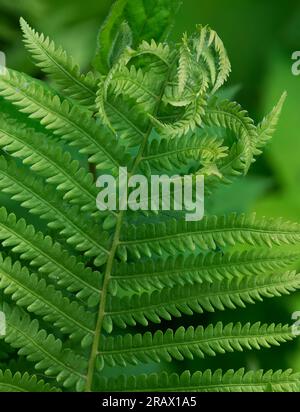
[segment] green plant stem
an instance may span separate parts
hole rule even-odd
[[[110,254],[107,262],[106,269],[104,277],[103,286],[101,291],[100,302],[98,313],[96,326],[94,338],[91,351],[88,369],[87,378],[86,391],[89,392],[92,390],[92,386],[95,367],[95,363],[98,351],[105,312],[107,294],[109,283],[111,276],[112,267],[116,252],[119,245],[119,241],[120,233],[124,211],[120,211],[118,215],[115,233],[112,245]],[[152,129],[150,126],[150,130],[145,135],[143,144],[141,146],[139,154],[136,159],[132,171],[129,175],[129,179],[133,175],[139,163],[145,148],[148,139]]]
[[[122,219],[125,211],[120,211],[117,218],[116,228],[114,236],[110,254],[107,262],[102,289],[100,292],[100,301],[96,325],[95,333],[90,355],[87,374],[86,392],[92,392],[93,379],[95,368],[95,364],[101,337],[101,333],[105,314],[106,300],[109,283],[111,277],[112,267],[116,252],[120,242],[120,232],[122,225]],[[148,140],[152,131],[153,125],[150,123],[148,131],[145,133],[144,138],[134,163],[131,171],[128,175],[128,179],[135,173],[143,156]],[[154,116],[158,112],[161,100],[171,72],[172,65],[170,65],[166,79],[161,91],[161,95],[159,96],[157,106],[154,112]]]

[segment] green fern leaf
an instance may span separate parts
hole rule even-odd
[[[244,110],[236,103],[226,101],[222,102],[214,101],[207,109],[204,121],[207,125],[212,126],[210,125],[221,127],[229,130],[235,134],[236,138],[243,146],[243,160],[245,164],[245,174],[253,161],[254,155],[258,154],[256,147],[257,133],[253,120],[249,118],[248,113]]]
[[[35,59],[38,63],[36,64],[47,74],[51,76],[60,87],[65,95],[77,101],[84,106],[93,107],[95,103],[95,93],[97,84],[97,80],[92,72],[91,72],[86,75],[81,74],[79,67],[74,64],[73,60],[61,47],[57,48],[54,42],[48,38],[32,29],[25,20],[21,17],[20,22],[24,35],[24,43]]]
[[[76,296],[80,298],[88,298],[95,303],[99,296],[98,292],[101,286],[101,277],[99,273],[91,271],[75,258],[64,251],[59,243],[54,243],[50,236],[44,237],[41,232],[36,232],[33,226],[28,226],[23,218],[17,222],[16,216],[12,214],[8,215],[5,208],[0,208],[0,239],[3,246],[9,246],[13,252],[20,254],[20,258],[29,261],[31,266],[38,267],[41,273],[47,274],[61,286],[72,292],[77,292]]]
[[[144,326],[148,325],[149,321],[155,323],[160,323],[162,319],[166,320],[170,320],[174,317],[181,317],[182,314],[191,316],[195,313],[212,312],[219,310],[242,308],[246,307],[246,304],[253,304],[257,301],[262,301],[264,296],[268,298],[288,294],[300,288],[300,275],[295,272],[288,272],[278,275],[270,274],[259,277],[247,276],[239,277],[238,279],[218,281],[213,283],[207,282],[200,284],[191,286],[167,288],[151,293],[136,294],[131,297],[125,297],[121,299],[118,297],[110,297],[108,304],[108,310],[106,316],[116,325],[123,328],[127,325],[134,326],[138,323]]]
[[[2,371],[0,369],[0,392],[57,392],[61,391],[58,388],[52,387],[48,384],[45,384],[43,380],[38,380],[36,376],[31,376],[26,372],[22,375],[19,371],[13,375],[10,370],[6,370]]]
[[[167,222],[162,222],[158,224],[136,225],[126,225],[126,230],[124,230],[121,240],[121,245],[128,249],[130,254],[136,258],[140,258],[142,255],[150,256],[153,254],[162,255],[163,253],[172,254],[189,250],[193,251],[197,248],[204,250],[214,249],[218,246],[222,247],[231,246],[238,244],[244,244],[271,247],[275,245],[294,244],[298,242],[300,238],[300,231],[298,225],[272,219],[257,219],[255,213],[248,216],[244,214],[238,215],[233,213],[229,216],[224,216],[219,218],[215,216],[209,217],[204,217],[203,221],[191,222],[187,222],[184,220],[177,220],[173,219]]]
[[[140,166],[141,171],[146,174],[148,170],[153,171],[165,171],[177,173],[179,171],[188,173],[190,168],[192,167],[200,169],[200,165],[214,164],[220,159],[226,156],[226,152],[227,148],[222,145],[222,141],[216,138],[196,132],[194,135],[190,136],[190,135],[170,140],[166,138],[159,141],[155,140],[151,141],[145,149],[145,153],[142,159]]]
[[[0,144],[2,148],[15,157],[21,158],[24,164],[30,165],[33,171],[46,178],[49,183],[54,184],[59,191],[65,192],[64,198],[73,203],[80,204],[83,210],[95,211],[95,202],[96,190],[93,184],[93,179],[92,175],[87,173],[85,169],[81,168],[78,161],[73,160],[69,152],[63,150],[59,145],[54,143],[50,144],[44,135],[35,133],[32,129],[27,129],[25,125],[16,123],[11,119],[5,116],[1,116],[0,137]]]
[[[257,147],[260,149],[266,145],[271,138],[274,133],[276,129],[281,111],[287,95],[286,91],[281,97],[279,101],[275,107],[273,109],[270,114],[266,116],[258,126],[257,128],[258,138]]]
[[[112,281],[125,290],[140,292],[147,290],[159,289],[166,287],[193,285],[198,283],[219,281],[225,279],[231,279],[237,277],[254,274],[258,276],[288,267],[299,259],[299,254],[290,252],[278,254],[257,250],[252,251],[238,252],[233,253],[213,252],[206,254],[197,254],[172,256],[167,258],[151,259],[144,259],[140,262],[132,263],[115,263],[112,272]]]
[[[295,337],[289,326],[275,325],[262,325],[258,322],[252,325],[248,323],[244,325],[240,323],[223,326],[221,322],[216,325],[210,325],[204,329],[201,325],[195,329],[192,327],[187,328],[181,327],[175,331],[168,329],[165,333],[158,331],[152,335],[149,331],[144,334],[118,336],[114,338],[110,337],[103,339],[102,346],[98,356],[104,358],[105,363],[112,367],[118,365],[125,368],[128,364],[136,365],[140,363],[157,362],[165,361],[170,362],[174,359],[181,361],[185,359],[203,358],[207,356],[213,356],[230,352],[264,348],[269,348],[273,345],[278,345],[283,342],[291,340]]]
[[[83,339],[86,335],[91,336],[93,332],[93,315],[75,301],[71,302],[51,285],[47,286],[45,279],[39,279],[37,275],[29,272],[26,267],[22,267],[18,261],[13,265],[10,258],[3,259],[1,255],[0,260],[0,289],[3,289],[5,293],[11,295],[13,300],[21,306],[27,308],[28,311],[43,317],[46,321],[51,322],[64,333],[69,335],[73,339]]]
[[[59,196],[55,188],[49,185],[45,187],[43,179],[36,176],[27,175],[25,168],[22,168],[13,161],[0,156],[0,188],[14,200],[20,203],[22,207],[29,209],[30,213],[37,215],[42,219],[47,220],[49,228],[59,231],[59,235],[63,236],[69,244],[74,245],[76,249],[84,252],[85,256],[91,257],[95,257],[94,264],[99,266],[107,254],[103,249],[107,243],[107,232],[104,232],[99,221],[90,222],[91,218],[87,219],[87,215],[79,211],[78,207],[72,207]]]
[[[4,304],[2,308],[6,316],[7,330],[5,341],[15,348],[19,349],[19,354],[26,357],[29,361],[34,363],[36,370],[44,372],[46,376],[57,377],[57,381],[67,388],[77,385],[79,386],[84,380],[84,372],[86,365],[84,359],[77,355],[69,349],[64,349],[61,341],[52,335],[48,335],[45,330],[39,329],[39,324],[37,320],[31,320],[29,315],[16,308],[12,309],[9,305]],[[37,388],[37,391],[42,391],[42,388]]]
[[[96,164],[97,168],[101,169],[110,168],[114,170],[120,166],[119,160],[124,156],[124,149],[122,149],[115,140],[115,145],[111,145],[112,136],[102,127],[95,122],[90,116],[88,112],[66,100],[61,101],[57,94],[56,94],[49,89],[45,89],[40,83],[29,78],[29,77],[13,71],[8,71],[7,76],[1,76],[0,85],[1,94],[7,99],[12,102],[23,112],[29,114],[32,118],[39,119],[44,126],[58,135],[72,145],[80,147],[80,152],[89,156],[88,161]]]

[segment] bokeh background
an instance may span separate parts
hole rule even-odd
[[[281,117],[280,124],[272,142],[263,155],[256,163],[247,177],[240,179],[230,186],[220,189],[214,196],[213,207],[215,212],[219,214],[231,211],[256,211],[258,215],[281,216],[289,220],[300,221],[300,78],[292,74],[292,53],[296,50],[300,50],[300,2],[296,0],[283,1],[262,0],[183,0],[183,5],[177,17],[172,37],[175,41],[183,31],[192,32],[196,23],[208,24],[217,31],[224,42],[232,63],[232,74],[227,86],[232,86],[235,93],[234,97],[250,114],[258,122],[272,108],[284,90],[288,91],[288,97]],[[0,0],[0,50],[6,53],[7,66],[41,77],[41,73],[37,72],[22,44],[18,20],[21,15],[36,29],[49,35],[68,50],[85,70],[94,52],[97,31],[112,2],[111,0],[13,0]],[[220,356],[186,366],[192,369],[210,367],[235,368],[243,366],[254,368],[292,368],[300,372],[300,338],[294,342],[269,351],[251,352],[240,354]],[[300,311],[300,293],[290,297],[270,300],[244,311],[228,312],[221,317],[227,321],[259,321],[292,323],[291,316],[294,311]]]

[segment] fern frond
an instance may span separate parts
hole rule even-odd
[[[44,330],[39,328],[39,323],[36,319],[31,320],[30,316],[18,308],[12,308],[7,304],[3,304],[2,309],[6,316],[7,328],[5,338],[5,342],[18,349],[19,355],[24,356],[31,362],[35,363],[35,369],[44,372],[46,376],[55,377],[58,383],[67,388],[75,387],[79,388],[84,383],[85,379],[84,373],[86,368],[86,361],[81,356],[77,355],[70,349],[63,348],[62,342],[53,335],[49,334]]]
[[[245,173],[245,147],[245,143],[242,141],[237,141],[230,149],[228,156],[218,163],[218,168],[222,179],[210,176],[206,179],[206,188],[209,189],[213,188],[221,182],[226,183],[230,183],[233,178]],[[277,105],[273,109],[270,114],[266,116],[256,129],[256,140],[254,135],[253,122],[250,122],[249,125],[253,130],[252,142],[255,142],[252,148],[253,156],[252,161],[254,161],[256,156],[260,155],[264,147],[271,138],[275,131],[282,108],[283,105],[286,98],[286,93],[283,93]],[[219,123],[222,127],[226,127],[225,122],[220,119]],[[215,118],[215,125],[217,122]]]
[[[235,309],[239,307],[243,308],[248,304],[253,304],[257,301],[262,301],[264,297],[269,298],[288,294],[300,288],[300,275],[295,272],[287,272],[279,275],[270,274],[259,276],[242,276],[238,278],[215,281],[214,283],[206,282],[200,284],[188,285],[183,288],[180,285],[172,288],[167,288],[151,293],[144,293],[122,298],[116,297],[110,297],[105,322],[107,328],[111,327],[112,322],[116,325],[123,328],[127,325],[134,326],[138,323],[147,326],[149,322],[160,323],[161,319],[169,320],[173,317],[181,317],[182,314],[191,316],[195,313],[212,312],[216,310]]]
[[[264,147],[268,142],[270,140],[276,129],[282,109],[284,103],[286,99],[287,94],[285,91],[282,95],[277,104],[273,109],[262,121],[257,127],[257,132],[258,136],[256,148],[260,149]]]
[[[158,93],[160,88],[161,80],[161,76],[155,76],[150,72],[143,73],[141,69],[136,69],[134,65],[129,68],[123,66],[115,73],[111,82],[111,93],[115,96],[122,95],[132,99],[143,106],[144,112],[152,112],[159,99]]]
[[[188,73],[190,69],[190,51],[188,45],[188,39],[187,34],[184,34],[182,41],[182,42],[179,53],[180,54],[179,58],[178,77],[178,91],[180,95],[183,93],[188,79]]]
[[[46,274],[56,281],[59,286],[63,287],[72,292],[76,292],[76,297],[84,299],[86,298],[95,304],[98,303],[99,293],[102,278],[100,272],[94,272],[86,267],[73,256],[64,251],[58,242],[54,243],[50,236],[44,237],[41,232],[36,232],[32,225],[27,225],[24,219],[17,220],[15,214],[8,214],[5,208],[0,208],[0,240],[3,246],[9,246],[13,252],[20,254],[20,258],[29,261],[31,266],[39,268],[39,272]]]
[[[205,111],[206,102],[202,95],[201,95],[196,98],[194,102],[189,105],[186,109],[184,115],[178,120],[173,123],[166,123],[162,122],[156,118],[151,115],[149,115],[154,125],[158,131],[163,136],[167,136],[168,138],[181,137],[187,133],[195,131],[196,127],[202,125],[204,115]]]
[[[171,53],[170,48],[168,44],[158,43],[154,40],[153,39],[149,42],[143,40],[133,55],[133,57],[137,57],[146,55],[155,56],[159,61],[163,62],[166,67],[170,67],[171,62],[170,61]]]
[[[198,34],[194,37],[193,42],[196,54],[196,60],[198,63],[202,60],[207,67],[210,74],[212,86],[211,94],[214,94],[224,83],[227,79],[231,70],[231,65],[227,55],[227,53],[223,43],[215,31],[208,26],[197,25]]]
[[[257,131],[253,121],[248,115],[246,111],[242,109],[240,105],[234,102],[226,101],[219,102],[216,100],[207,107],[204,119],[204,123],[209,126],[214,126],[221,127],[234,133],[238,142],[239,140],[243,147],[243,155],[242,159],[245,163],[245,172],[247,172],[252,162],[255,155],[259,154],[256,148],[257,136]]]
[[[198,248],[203,250],[216,249],[217,246],[224,247],[233,246],[237,244],[246,244],[252,246],[264,246],[271,247],[274,245],[294,244],[299,242],[300,238],[300,229],[299,225],[274,219],[261,218],[257,218],[255,213],[250,215],[241,214],[239,215],[234,213],[228,216],[218,217],[214,216],[210,217],[204,217],[203,221],[191,222],[187,222],[184,220],[171,220],[167,222],[161,222],[158,224],[150,223],[146,225],[127,225],[125,229],[122,233],[121,243],[134,257],[139,258],[143,255],[150,256],[152,253],[160,255],[164,252],[170,254],[187,251],[188,250],[192,251]]]
[[[224,373],[219,369],[214,372],[207,370],[203,372],[198,371],[192,374],[187,370],[180,375],[175,373],[171,374],[164,372],[156,374],[133,376],[127,376],[123,375],[118,378],[99,378],[97,385],[98,390],[103,391],[109,391],[142,392],[146,391],[153,392],[167,391],[172,392],[265,392],[271,386],[274,391],[279,392],[299,392],[299,373],[295,373],[290,369],[285,371],[279,370],[274,373],[272,369],[266,372],[262,370],[252,371],[245,372],[244,368],[237,371],[231,369]]]
[[[88,107],[93,107],[95,104],[95,95],[97,88],[97,80],[92,72],[85,75],[82,74],[78,65],[74,64],[72,57],[68,56],[65,50],[61,47],[56,47],[55,43],[43,34],[39,34],[35,30],[31,28],[25,20],[21,17],[20,22],[24,37],[24,42],[26,47],[31,53],[34,59],[38,62],[37,66],[41,68],[44,72],[54,79],[64,94],[70,98],[75,100],[79,103]]]
[[[156,105],[160,102],[161,96],[161,88],[165,81],[164,76],[169,69],[169,65],[159,70],[150,70],[144,73],[141,69],[129,64],[133,59],[146,54],[152,57],[163,56],[168,55],[169,49],[151,43],[150,50],[144,51],[139,51],[127,50],[120,58],[118,63],[109,72],[106,78],[100,83],[97,94],[96,105],[102,122],[114,132],[127,145],[135,146],[141,143],[149,128],[149,119],[148,114],[154,113]],[[153,66],[154,62],[149,65]]]
[[[178,173],[183,168],[187,173],[193,162],[196,162],[199,169],[201,164],[214,163],[226,156],[226,152],[227,148],[222,145],[222,141],[214,137],[209,136],[196,131],[195,135],[189,136],[189,135],[178,138],[171,139],[152,140],[145,149],[144,155],[139,166],[144,173],[148,170],[156,170],[161,172],[165,170]]]
[[[14,374],[9,370],[3,370],[5,371],[0,370],[0,392],[56,392],[60,392],[60,389],[54,387],[49,384],[46,384],[43,380],[39,380],[35,375],[31,376],[26,372],[21,375],[21,372],[17,372]]]
[[[79,153],[88,155],[89,162],[96,164],[96,169],[107,169],[116,170],[120,165],[121,160],[128,164],[128,156],[112,134],[93,119],[88,112],[66,100],[61,101],[59,97],[51,89],[47,89],[39,82],[17,72],[9,70],[6,76],[1,76],[0,83],[0,94],[17,106],[21,112],[28,114],[32,118],[39,119],[42,125],[66,141],[71,145],[80,147]]]
[[[112,272],[112,284],[116,283],[121,288],[129,291],[133,290],[139,292],[146,290],[160,289],[164,287],[172,287],[178,285],[182,286],[189,285],[196,283],[210,282],[242,276],[258,276],[287,267],[299,259],[299,254],[291,252],[272,253],[268,251],[253,250],[249,251],[231,253],[213,252],[206,254],[183,255],[173,256],[167,258],[151,259],[144,259],[136,263],[115,263]]]
[[[248,350],[264,348],[270,348],[272,344],[278,346],[282,343],[292,340],[295,336],[288,325],[283,326],[273,324],[269,325],[258,322],[252,325],[249,322],[244,325],[240,323],[235,324],[231,323],[224,326],[221,321],[214,325],[210,325],[204,329],[202,326],[196,328],[190,327],[186,329],[182,326],[175,331],[169,328],[166,332],[158,331],[153,334],[150,332],[135,335],[127,334],[124,336],[106,337],[102,340],[102,344],[98,356],[104,360],[105,364],[112,367],[118,365],[122,367],[129,365],[136,365],[140,363],[157,362],[165,361],[170,362],[174,359],[181,361],[185,359],[203,358],[207,356],[214,356],[228,352]]]
[[[150,121],[144,117],[144,112],[140,110],[137,106],[131,106],[127,104],[122,97],[115,97],[105,102],[105,115],[109,120],[110,125],[114,131],[120,139],[122,143],[131,146],[138,146],[145,137],[147,125]]]
[[[47,286],[45,279],[39,279],[37,275],[28,271],[26,267],[22,267],[19,262],[13,264],[10,258],[3,259],[0,255],[0,289],[4,290],[5,294],[9,294],[14,301],[20,306],[24,307],[30,312],[42,317],[45,321],[50,322],[61,330],[64,334],[68,334],[72,339],[81,340],[90,342],[90,339],[93,333],[94,321],[94,317],[92,313],[87,311],[83,306],[78,305],[75,301],[71,302],[51,285]]]
[[[74,245],[77,250],[84,252],[85,256],[93,257],[95,265],[98,266],[105,260],[106,253],[103,254],[103,248],[107,243],[107,233],[104,232],[98,220],[93,220],[91,216],[87,216],[81,212],[78,207],[72,207],[59,196],[55,188],[51,185],[45,186],[43,179],[27,173],[27,170],[18,165],[11,159],[6,159],[0,155],[0,187],[3,193],[7,194],[14,200],[18,202],[31,213],[39,216],[40,219],[44,219],[48,221],[48,226],[54,230],[59,230],[59,235],[63,236],[69,244]]]
[[[217,162],[218,172],[219,170],[219,175],[210,175],[205,177],[205,188],[208,193],[221,184],[230,184],[233,180],[235,178],[245,173],[244,150],[244,144],[241,142],[235,142],[230,148],[227,156]]]
[[[23,163],[31,166],[31,169],[38,174],[46,178],[47,182],[55,185],[58,190],[64,192],[64,199],[73,204],[79,204],[83,210],[92,211],[96,211],[95,199],[97,195],[97,191],[93,182],[93,176],[80,166],[79,161],[73,160],[69,152],[63,150],[60,145],[49,141],[44,134],[38,133],[31,129],[27,129],[24,124],[20,124],[5,115],[0,115],[0,146],[13,156],[22,159]]]

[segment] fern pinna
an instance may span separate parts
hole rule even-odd
[[[222,42],[216,33],[207,26],[198,26],[192,36],[184,35],[180,44],[166,44],[167,33],[178,5],[174,0],[120,0],[115,3],[99,34],[98,46],[91,73],[84,74],[63,49],[20,19],[26,46],[39,67],[48,75],[51,82],[45,83],[8,68],[0,78],[1,108],[0,135],[0,185],[2,192],[13,199],[0,209],[0,236],[2,247],[0,263],[1,310],[6,315],[6,332],[1,341],[0,390],[5,391],[265,391],[291,391],[299,389],[299,374],[290,371],[234,370],[171,371],[168,362],[196,359],[237,351],[267,348],[293,339],[292,329],[288,325],[255,323],[205,324],[202,313],[242,308],[261,300],[287,294],[300,288],[300,275],[290,269],[299,256],[295,248],[300,242],[299,225],[248,215],[210,216],[208,209],[204,220],[188,223],[180,214],[115,211],[101,212],[96,207],[96,176],[108,171],[116,177],[119,167],[127,167],[130,174],[205,175],[207,195],[218,185],[246,173],[274,132],[285,95],[266,118],[257,126],[239,104],[221,98],[218,92],[230,73],[230,64]],[[174,318],[192,317],[195,327],[174,325]],[[16,217],[20,212],[17,201],[25,218]],[[15,215],[6,208],[15,208]]]

